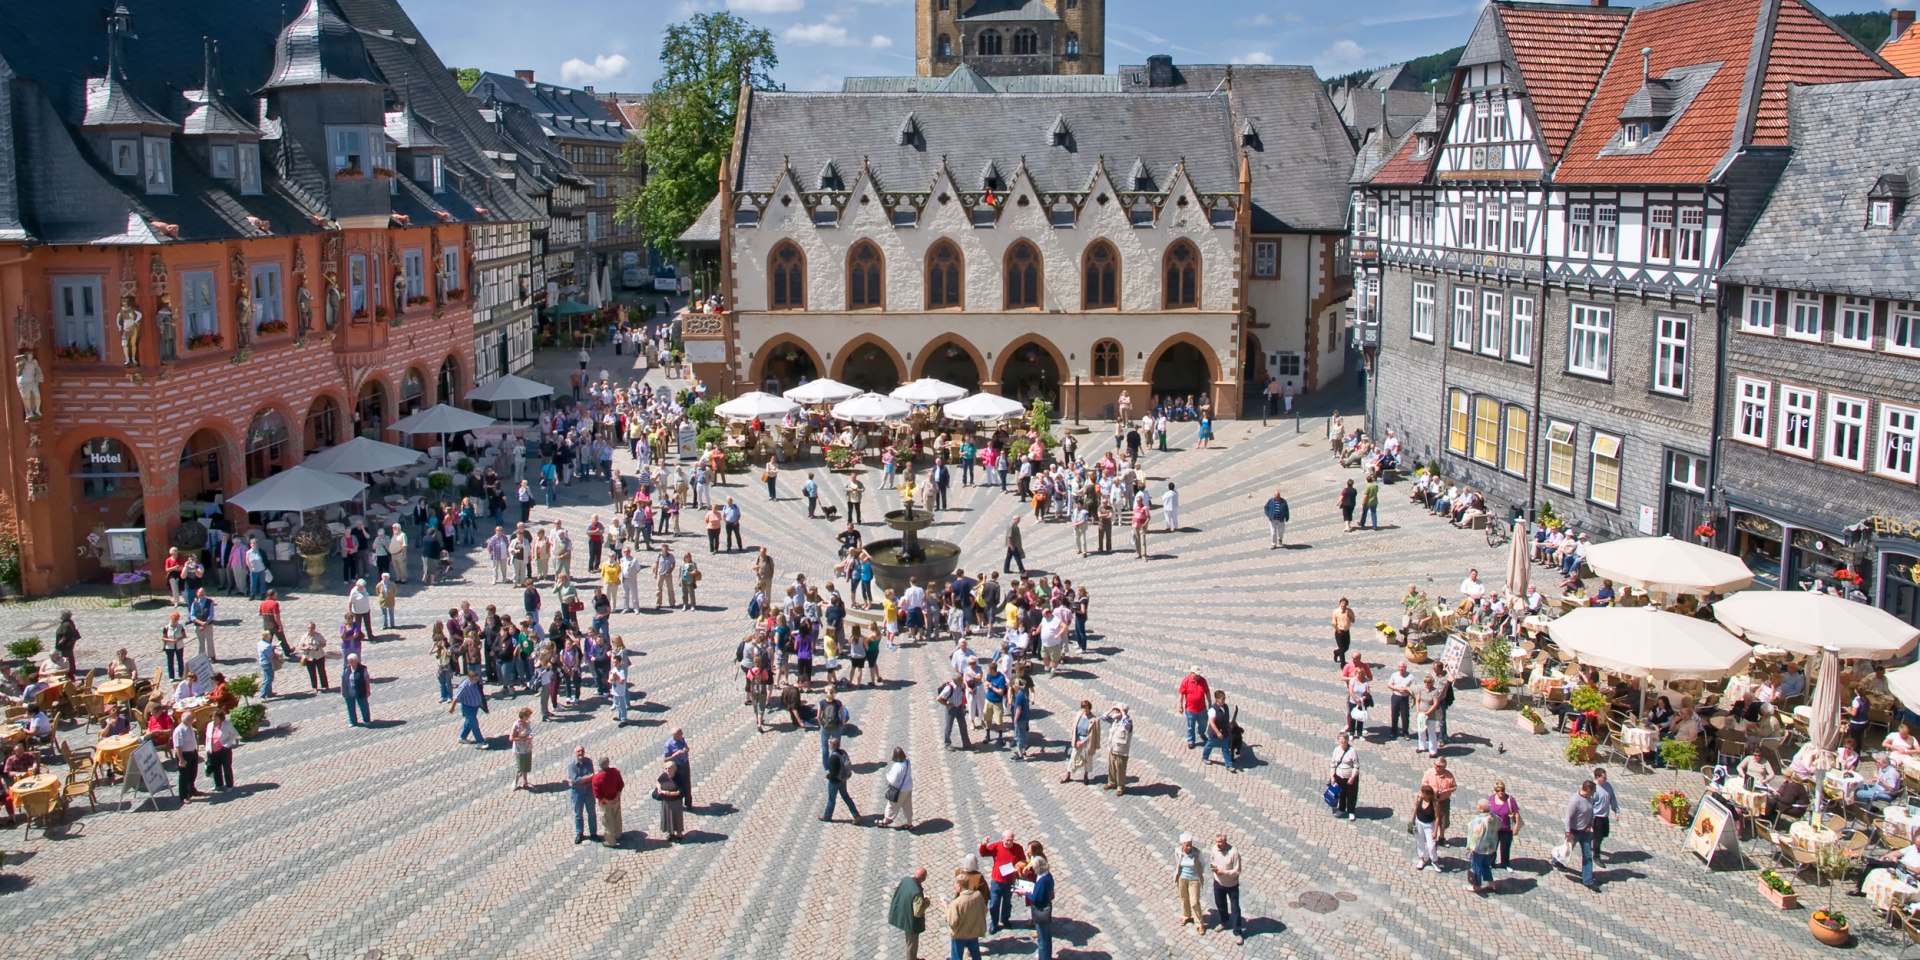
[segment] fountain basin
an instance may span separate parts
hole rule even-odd
[[[910,516],[904,509],[885,512],[883,518],[887,525],[895,531],[903,533],[917,533],[928,528],[934,524],[936,517],[932,512],[925,510],[914,510]]]
[[[882,590],[891,589],[898,595],[908,587],[910,579],[917,579],[921,586],[930,591],[939,591],[952,575],[959,561],[960,549],[957,544],[941,540],[915,538],[911,540],[903,538],[874,541],[864,546],[870,556],[877,584]]]

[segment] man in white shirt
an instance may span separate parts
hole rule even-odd
[[[373,629],[371,623],[371,600],[364,578],[356,581],[349,594],[349,606],[351,615],[360,625],[364,637],[373,638]]]
[[[901,597],[900,610],[901,618],[910,629],[911,636],[916,640],[923,639],[926,625],[926,615],[925,608],[927,599],[926,591],[915,578],[910,581],[910,585]]]
[[[620,571],[624,608],[629,612],[638,613],[640,601],[640,585],[647,569],[646,559],[636,555],[631,546],[624,548],[620,564]]]
[[[962,636],[950,654],[949,661],[950,668],[955,675],[964,676],[973,662],[973,652],[969,647],[967,639]]]
[[[1462,596],[1477,601],[1486,594],[1486,586],[1480,581],[1477,569],[1470,569],[1469,573],[1459,586],[1459,591]]]
[[[1387,686],[1390,693],[1390,737],[1401,739],[1411,736],[1410,717],[1410,699],[1413,680],[1406,661],[1402,660],[1394,673],[1387,678]]]
[[[394,523],[388,538],[388,549],[391,569],[396,581],[403,583],[408,582],[407,552],[409,543],[406,533],[400,524]],[[388,572],[384,566],[380,572]]]

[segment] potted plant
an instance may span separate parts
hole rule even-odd
[[[1424,664],[1429,661],[1427,644],[1422,641],[1409,640],[1405,648],[1406,659],[1411,664]]]
[[[17,539],[10,536],[0,535],[0,595],[12,595],[21,589],[22,571],[20,545]]]
[[[1611,706],[1605,696],[1592,686],[1583,685],[1572,692],[1569,698],[1570,705],[1586,717],[1586,729],[1593,731],[1598,729],[1599,721]]]
[[[1547,730],[1544,720],[1537,711],[1530,705],[1521,705],[1518,714],[1518,722],[1521,729],[1537,735],[1545,734]]]
[[[1779,874],[1777,870],[1769,868],[1759,872],[1759,886],[1763,896],[1779,910],[1797,909],[1798,905],[1797,895],[1791,882]]]
[[[1561,518],[1557,515],[1549,502],[1543,501],[1537,513],[1537,523],[1543,528],[1549,530],[1557,529],[1562,523]]]
[[[472,474],[475,464],[470,458],[463,456],[455,463],[455,471],[461,474]]]
[[[316,580],[324,574],[326,561],[336,542],[331,532],[322,521],[316,519],[303,524],[294,537],[295,546],[302,559],[304,569],[309,578]]]
[[[1684,792],[1674,789],[1654,795],[1650,801],[1650,807],[1667,825],[1684,825],[1690,821],[1690,799]]]
[[[1592,763],[1596,757],[1597,749],[1597,742],[1594,737],[1584,734],[1575,734],[1569,738],[1564,750],[1565,757],[1568,762],[1581,765]]]
[[[101,359],[100,348],[92,346],[71,345],[56,348],[55,353],[56,359],[66,362],[86,363],[97,362]]]
[[[149,574],[146,569],[135,569],[128,571],[123,571],[113,575],[112,580],[118,594],[123,598],[131,598],[141,593],[150,580]]]
[[[252,739],[259,728],[266,723],[266,705],[252,702],[252,698],[258,695],[260,690],[260,677],[256,674],[231,677],[228,681],[228,690],[242,700],[241,705],[228,712],[228,719],[243,739]]]
[[[6,647],[10,658],[16,662],[26,662],[30,661],[44,650],[42,640],[37,636],[31,636],[9,642]]]
[[[1830,946],[1845,946],[1851,939],[1848,917],[1834,909],[1835,889],[1838,883],[1854,866],[1854,861],[1846,852],[1843,844],[1837,841],[1820,844],[1815,848],[1813,866],[1821,883],[1827,887],[1828,896],[1825,908],[1814,911],[1809,920],[1809,930],[1820,943]]]
[[[453,475],[440,470],[436,470],[428,476],[428,487],[435,491],[445,491],[453,487]]]
[[[1399,642],[1399,632],[1385,620],[1375,622],[1374,627],[1377,634],[1384,643],[1395,644]]]
[[[1511,644],[1505,636],[1496,634],[1475,654],[1483,676],[1480,683],[1483,689],[1483,702],[1487,708],[1495,710],[1503,709],[1509,704],[1512,681],[1512,671]]]
[[[222,338],[218,332],[210,332],[189,336],[186,341],[187,350],[197,350],[211,348],[218,348],[221,344]]]
[[[273,335],[288,332],[290,326],[285,319],[264,321],[260,323],[257,332],[262,335]]]
[[[1694,743],[1672,739],[1665,739],[1660,742],[1659,749],[1662,761],[1668,769],[1674,772],[1676,787],[1683,775],[1699,769],[1700,761],[1699,749]]]

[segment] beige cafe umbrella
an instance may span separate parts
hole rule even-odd
[[[1886,676],[1888,687],[1891,694],[1910,710],[1920,711],[1920,662],[1889,672]]]
[[[1507,591],[1515,597],[1524,596],[1528,589],[1528,580],[1530,572],[1530,539],[1527,520],[1516,518],[1512,524],[1510,550],[1507,565],[1506,577]]]
[[[1588,549],[1586,563],[1596,576],[1613,580],[1616,584],[1640,588],[1650,593],[1663,595],[1716,593],[1724,594],[1747,587],[1753,581],[1753,574],[1739,558],[1711,548],[1666,537],[1642,537],[1595,544]]]
[[[1590,607],[1576,609],[1550,623],[1549,632],[1561,652],[1582,664],[1665,682],[1684,679],[1711,680],[1737,673],[1748,661],[1752,648],[1713,623],[1649,607],[1625,608]]]

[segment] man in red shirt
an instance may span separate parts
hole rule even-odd
[[[1007,829],[999,842],[983,841],[978,850],[979,856],[992,858],[992,865],[988,874],[989,900],[988,911],[989,933],[996,933],[1002,928],[1012,925],[1010,917],[1012,887],[1026,858],[1024,847],[1015,841],[1015,832]]]
[[[1205,719],[1210,697],[1210,689],[1207,680],[1201,675],[1199,666],[1195,664],[1179,685],[1178,692],[1179,707],[1186,719],[1186,742],[1189,749],[1196,748],[1204,738]]]
[[[622,841],[621,796],[624,786],[624,780],[619,770],[611,766],[610,758],[603,756],[597,761],[598,770],[591,777],[591,792],[596,801],[605,845],[611,847],[619,847]]]
[[[1352,679],[1356,677],[1362,681],[1370,683],[1374,679],[1370,666],[1364,662],[1362,653],[1355,652],[1351,655],[1351,659],[1342,669],[1342,679]]]
[[[273,635],[277,640],[286,659],[291,660],[296,657],[288,641],[283,624],[280,602],[277,598],[277,589],[268,589],[258,608],[262,630]]]

